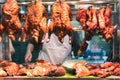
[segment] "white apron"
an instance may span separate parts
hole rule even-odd
[[[45,60],[47,60],[51,62],[53,64],[57,64],[61,63],[62,64],[65,59],[71,54],[69,54],[71,51],[71,45],[69,43],[69,37],[67,34],[64,38],[64,42],[62,43],[58,40],[57,36],[54,34],[51,35],[50,40],[48,43],[46,41],[48,37],[48,34],[46,34],[46,36],[45,40],[43,44],[42,50],[40,51],[38,59],[39,58]]]

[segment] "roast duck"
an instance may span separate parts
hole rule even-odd
[[[31,76],[35,77],[40,76],[62,76],[66,74],[66,72],[64,68],[59,65],[54,65],[50,64],[50,62],[43,60],[36,60],[36,62],[35,63],[23,64],[17,64],[14,62],[12,62],[4,60],[0,60],[0,77],[13,76],[24,76],[22,75],[27,76]]]
[[[24,37],[23,41],[25,41],[30,38],[31,35],[33,39],[37,42],[38,42],[38,37],[41,36],[42,37],[42,41],[44,41],[44,38],[47,31],[47,25],[46,20],[47,22],[47,16],[45,7],[41,4],[39,0],[35,0],[35,1],[30,3],[29,5],[28,3],[26,14],[26,18],[24,26]]]
[[[4,27],[4,31],[8,34],[11,39],[11,40],[15,40],[15,35],[18,35],[19,36],[18,40],[20,41],[21,40],[22,32],[22,26],[20,21],[18,17],[18,14],[20,9],[18,5],[16,0],[5,0],[7,1],[3,4],[2,11],[2,22]]]
[[[79,21],[82,27],[85,32],[85,37],[82,42],[80,50],[83,52],[85,51],[88,45],[86,42],[88,39],[88,41],[91,40],[92,36],[96,33],[94,32],[97,32],[102,35],[103,35],[103,36],[107,42],[108,41],[112,38],[112,35],[114,30],[114,26],[112,25],[111,18],[111,8],[109,6],[103,7],[102,7],[98,10],[94,10],[96,9],[92,6],[89,6],[87,10],[83,8],[79,8],[76,15],[76,20]]]
[[[71,19],[72,21],[72,16],[70,6],[64,2],[63,2],[60,0],[57,1],[57,2],[52,5],[52,10],[51,11],[52,17],[49,27],[49,37],[48,41],[49,41],[51,34],[54,33],[58,38],[60,42],[63,42],[64,40],[64,36],[68,35],[69,37],[69,43],[71,43],[73,29],[71,24],[70,23]]]

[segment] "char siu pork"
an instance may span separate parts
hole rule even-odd
[[[103,37],[107,40],[105,41],[109,41],[112,37],[113,32],[114,30],[114,26],[112,25],[111,18],[111,9],[108,5],[105,9],[105,11],[104,15],[106,28],[105,29],[102,33],[103,33]]]
[[[111,18],[111,9],[108,5],[107,7],[103,7],[99,9],[98,14],[99,30],[101,34],[102,34],[106,41],[109,41],[112,37],[113,32],[114,30],[114,26],[112,25]]]
[[[4,28],[2,24],[0,22],[0,43],[2,40],[2,34],[4,30]]]
[[[97,11],[92,7],[94,6],[89,6],[87,12],[87,14],[88,18],[86,23],[88,27],[88,30],[95,30],[97,27],[97,13],[96,15]]]
[[[82,27],[83,27],[83,30],[86,30],[87,28],[86,23],[87,17],[86,19],[87,15],[87,10],[83,8],[79,8],[76,14],[76,20],[80,22]]]
[[[104,11],[105,13],[105,7],[101,7],[98,11],[98,14],[97,15],[98,17],[99,29],[101,33],[105,28],[106,27],[105,22]]]
[[[83,9],[79,8],[76,15],[76,20],[79,21],[82,27],[85,32],[85,37],[82,42],[80,49],[81,53],[85,52],[86,48],[87,50],[87,45],[86,41],[88,41],[92,39],[92,36],[95,36],[93,35],[97,33],[104,36],[102,37],[107,41],[109,41],[112,37],[114,29],[114,26],[112,25],[111,18],[111,8],[109,6],[103,7],[99,8],[101,9],[95,10],[93,6],[89,6],[87,10],[85,9]]]

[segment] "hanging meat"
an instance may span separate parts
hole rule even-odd
[[[93,6],[89,6],[87,10],[82,8],[79,8],[76,15],[76,20],[79,21],[82,27],[85,32],[85,37],[82,42],[80,49],[80,50],[82,53],[85,52],[86,48],[87,50],[87,45],[89,45],[85,42],[91,40],[94,35],[96,32],[100,34],[101,35],[103,35],[103,39],[104,37],[106,41],[109,41],[112,37],[113,32],[114,30],[114,26],[112,25],[111,18],[111,10],[110,6],[102,7],[97,11],[98,10],[95,10]]]
[[[95,33],[96,28],[97,30],[97,12],[94,8],[93,6],[89,6],[88,9],[89,10],[87,10],[83,8],[79,8],[76,15],[76,20],[79,21],[82,27],[85,32],[85,38],[84,38],[80,47],[81,54],[82,52],[83,54],[86,50],[88,45],[86,41],[89,40],[87,41],[91,40],[92,37]]]
[[[87,28],[86,23],[87,17],[86,19],[87,15],[87,10],[83,8],[79,8],[76,14],[76,20],[80,22],[82,27],[83,27],[83,30],[86,30]]]
[[[4,28],[5,26],[5,31],[9,36],[11,39],[11,40],[15,40],[15,35],[18,34],[19,38],[18,37],[19,42],[21,40],[22,28],[20,21],[18,17],[18,13],[20,9],[18,5],[16,0],[6,0],[6,1],[3,5],[2,11],[2,15],[3,21],[2,19],[3,23]]]
[[[112,37],[112,35],[114,30],[114,26],[112,25],[111,18],[111,8],[108,6],[100,8],[98,12],[98,16],[99,28],[100,32],[106,40],[107,41],[109,41]]]
[[[83,30],[95,30],[97,27],[97,12],[94,8],[93,6],[89,6],[88,9],[89,10],[87,10],[83,8],[79,8],[76,15],[76,20],[80,22],[82,27],[83,27]]]
[[[71,43],[73,29],[71,23],[70,25],[70,20],[72,20],[72,17],[71,10],[68,4],[65,3],[59,0],[60,1],[58,1],[52,5],[52,9],[51,14],[52,14],[52,18],[51,22],[49,26],[49,40],[52,33],[54,33],[58,38],[60,42],[63,42],[64,40],[64,36],[68,34],[69,38],[69,43]]]
[[[103,37],[107,40],[105,41],[109,41],[112,37],[113,32],[114,30],[114,26],[112,25],[111,18],[111,9],[108,5],[105,10],[104,16],[105,18],[105,23],[106,27],[104,31],[103,32]]]
[[[98,16],[99,29],[101,33],[105,28],[106,26],[105,23],[105,16],[104,18],[105,7],[103,7],[99,9],[98,12],[97,16]]]
[[[32,2],[28,5],[26,13],[26,19],[24,27],[24,40],[22,41],[26,41],[31,35],[33,39],[37,42],[38,42],[38,37],[41,36],[42,38],[42,42],[44,40],[45,34],[47,31],[47,24],[46,23],[47,19],[46,10],[44,6],[39,2],[39,0],[34,1],[36,2]]]
[[[95,30],[97,27],[97,13],[96,15],[97,11],[92,7],[94,6],[89,6],[87,12],[87,14],[88,18],[86,23],[88,28],[88,30]]]
[[[2,24],[0,22],[0,43],[2,40],[2,34],[4,30],[4,28]]]

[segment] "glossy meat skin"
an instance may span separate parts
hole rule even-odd
[[[86,41],[88,40],[88,41],[92,39],[92,37],[95,33],[95,31],[97,28],[97,12],[94,8],[93,6],[89,6],[87,10],[82,8],[79,8],[76,15],[76,20],[80,22],[81,25],[83,30],[85,31],[85,36],[84,34],[85,38],[83,40],[81,45],[80,48],[81,53],[84,53],[86,50],[88,45]]]
[[[16,76],[19,69],[18,63],[17,65],[16,63],[4,60],[0,63],[1,64],[4,70],[6,71],[7,75],[12,76]]]
[[[99,66],[102,68],[107,68],[113,65],[113,63],[111,62],[106,62],[102,64]]]
[[[84,62],[81,61],[81,62],[74,63],[76,64],[73,66],[73,70],[74,68],[76,72],[76,77],[81,77],[90,75],[90,71],[86,68],[88,67],[85,67],[86,62],[82,61]]]
[[[99,34],[97,35],[102,35],[103,37],[106,41],[107,42],[112,39],[114,30],[114,26],[112,25],[111,18],[112,14],[111,16],[111,11],[112,11],[110,6],[102,7],[100,9],[96,10],[95,11],[94,6],[89,6],[87,10],[82,8],[79,8],[76,15],[76,19],[79,23],[80,22],[81,25],[83,30],[85,31],[85,35],[83,36],[85,36],[83,40],[79,50],[80,50],[81,53],[84,53],[87,48],[87,45],[89,45],[85,42],[91,40],[93,36],[97,33]]]
[[[89,30],[95,30],[97,27],[97,12],[94,8],[93,6],[89,6],[87,10],[82,8],[79,8],[76,15],[76,20],[80,22],[82,27],[83,27],[83,30],[86,30],[84,31]]]
[[[104,31],[103,32],[103,37],[107,40],[105,41],[109,41],[112,37],[113,32],[114,30],[114,26],[112,25],[111,18],[111,9],[108,5],[105,10],[105,13],[104,14],[106,27]]]
[[[6,77],[7,75],[7,71],[6,73],[2,67],[0,67],[0,77]]]
[[[62,76],[66,74],[66,71],[62,66],[58,65],[52,65],[49,61],[43,60],[39,59],[41,60],[38,60],[34,63],[21,64],[17,64],[14,62],[9,61],[5,60],[0,60],[0,77],[13,76],[23,76],[21,75],[28,76],[34,76],[32,77],[41,76],[52,76],[50,77],[55,76]]]
[[[104,62],[106,63],[98,64],[91,64],[87,65],[88,70],[89,68],[90,74],[91,75],[98,76],[99,77],[103,77],[101,78],[106,77],[110,75],[119,75],[120,73],[119,69],[120,71],[120,64],[118,63],[108,62]]]
[[[71,11],[71,10],[68,4],[67,4],[63,2],[59,1],[57,2],[52,5],[52,9],[51,13],[52,15],[52,19],[49,26],[49,39],[47,40],[49,40],[52,33],[54,33],[58,38],[60,42],[61,42],[65,41],[63,39],[65,35],[68,35],[69,37],[69,43],[71,43],[73,29],[71,24],[70,23],[71,18],[72,20]]]
[[[120,67],[117,67],[113,72],[113,74],[117,76],[118,75],[120,75]]]
[[[18,75],[24,75],[22,74],[29,76],[61,76],[65,75],[66,72],[64,68],[60,66],[50,64],[50,62],[43,60],[37,60],[36,62],[32,64],[27,64],[24,68],[23,66],[20,70],[19,68]]]
[[[5,0],[7,1],[3,4],[2,13],[2,17],[3,21],[2,19],[3,23],[4,28],[5,26],[5,31],[9,36],[11,39],[11,40],[15,40],[15,36],[17,33],[19,37],[18,40],[21,41],[22,30],[22,26],[18,17],[18,14],[20,9],[18,5],[17,6],[17,1],[15,0]]]
[[[2,33],[4,32],[4,28],[2,24],[0,22],[0,43],[2,40]]]
[[[87,11],[88,19],[86,23],[88,27],[88,30],[95,30],[97,27],[97,12],[94,8],[93,6],[89,6]]]
[[[46,23],[47,19],[47,15],[45,7],[39,2],[39,0],[34,1],[36,2],[31,2],[27,7],[26,16],[26,20],[24,26],[24,40],[22,41],[25,41],[30,38],[31,35],[33,39],[37,42],[38,42],[38,37],[41,36],[42,38],[42,42],[44,39],[45,35],[47,31],[47,24]]]
[[[76,14],[76,20],[80,22],[83,28],[83,30],[86,30],[87,28],[86,24],[87,16],[87,10],[83,8],[79,8]]]
[[[105,23],[105,16],[104,18],[105,7],[101,7],[99,10],[97,16],[98,14],[98,19],[100,32],[104,30],[106,26]]]
[[[59,65],[55,65],[49,64],[51,63],[45,60],[40,60],[42,59],[38,60],[34,63],[29,63],[22,65],[24,64],[17,64],[13,62],[4,60],[0,60],[0,77],[13,76],[29,76],[33,77],[42,76],[42,77],[47,76],[51,77],[56,76],[64,76],[66,74],[66,70],[61,66]],[[100,64],[87,64],[86,61],[80,61],[78,62],[77,62],[72,66],[75,71],[76,71],[76,76],[77,78],[81,77],[90,76],[96,76],[102,78],[108,77],[108,76],[112,75],[116,75],[116,76],[120,75],[120,63],[114,62],[115,63],[111,62],[107,62]]]
[[[111,19],[110,21],[111,16],[112,12],[111,14],[111,10],[110,6],[107,6],[105,12],[104,11],[105,21],[106,25],[112,24],[111,23]]]
[[[98,10],[98,15],[99,29],[101,34],[102,34],[106,41],[109,41],[112,37],[113,32],[114,30],[114,26],[112,25],[111,18],[111,8],[108,6],[100,8],[99,12]]]

